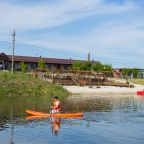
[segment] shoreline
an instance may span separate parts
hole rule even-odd
[[[102,86],[99,88],[96,87],[98,86],[92,86],[92,88],[91,88],[88,86],[63,86],[64,90],[65,89],[73,95],[136,95],[136,92],[140,90],[143,90],[144,89],[144,85],[133,84],[134,86],[134,88],[123,87],[107,86]]]

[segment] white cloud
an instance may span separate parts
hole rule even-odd
[[[133,1],[127,1],[123,4],[119,5],[115,3],[105,3],[104,0],[60,0],[55,3],[44,3],[33,5],[13,5],[12,3],[0,2],[0,20],[1,18],[0,27],[1,30],[0,35],[0,39],[7,37],[3,35],[7,33],[7,34],[15,28],[18,33],[25,30],[49,28],[58,26],[69,23],[76,20],[86,17],[95,15],[97,17],[114,16],[107,20],[105,20],[95,27],[91,28],[88,27],[89,32],[80,36],[76,35],[71,36],[69,35],[63,35],[57,32],[51,33],[44,36],[43,37],[43,33],[38,33],[39,37],[35,39],[31,36],[27,35],[26,37],[19,35],[17,37],[17,42],[25,43],[39,46],[40,48],[44,47],[43,54],[46,48],[50,48],[56,51],[61,52],[67,51],[71,52],[71,55],[78,55],[79,52],[81,56],[82,55],[86,55],[90,50],[94,58],[100,57],[108,59],[116,59],[120,61],[124,61],[129,59],[134,60],[143,61],[142,53],[144,44],[143,40],[144,38],[144,30],[141,28],[144,27],[144,20],[143,16],[135,15],[130,14],[138,11],[135,11],[140,9]],[[123,15],[123,18],[121,19],[116,18],[118,14]],[[123,57],[121,56],[123,53]],[[124,15],[127,14],[127,16]],[[140,56],[140,58],[137,57]]]
[[[70,54],[77,57],[79,52],[79,56],[81,59],[81,56],[86,56],[89,51],[91,52],[93,58],[98,59],[96,58],[103,57],[105,64],[107,60],[111,63],[116,61],[123,62],[125,66],[126,62],[133,65],[144,60],[143,57],[143,53],[144,41],[143,43],[144,35],[144,29],[140,29],[143,27],[143,23],[144,19],[141,18],[143,17],[139,17],[128,21],[127,22],[122,20],[116,21],[118,22],[112,21],[108,22],[102,25],[100,25],[92,29],[91,30],[90,32],[85,35],[81,36],[62,36],[62,35],[58,33],[54,33],[54,36],[51,32],[50,38],[49,35],[44,38],[40,39],[41,36],[39,36],[39,40],[26,39],[23,41],[27,41],[27,43],[37,45],[41,47],[41,51],[43,51],[43,47],[45,48],[44,51],[48,52],[50,48],[58,52],[62,53],[66,51],[71,53]],[[21,38],[17,41],[20,41],[24,38]]]
[[[0,20],[1,18],[0,28],[4,31],[8,30],[9,31],[14,28],[18,30],[23,30],[39,28],[45,28],[49,27],[58,26],[86,16],[94,14],[98,14],[96,15],[102,14],[106,15],[109,14],[113,14],[128,11],[136,8],[135,7],[134,5],[125,3],[124,5],[108,4],[104,3],[104,0],[60,0],[60,1],[52,4],[48,3],[43,3],[35,5],[16,5],[9,3],[0,2]]]

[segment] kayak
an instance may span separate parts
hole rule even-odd
[[[38,119],[42,119],[49,118],[49,116],[39,116],[29,115],[31,116],[27,116],[26,119],[29,120]],[[70,116],[68,117],[56,117],[59,118],[83,118],[83,116]]]
[[[144,95],[144,90],[140,90],[142,91],[137,91],[137,95]]]
[[[26,113],[36,117],[64,117],[68,118],[77,117],[83,117],[83,113],[54,113],[56,114],[47,113],[39,112],[30,110],[26,110]]]

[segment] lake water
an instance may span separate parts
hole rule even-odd
[[[117,95],[113,95],[109,96],[102,96],[80,97],[74,96],[61,100],[63,107],[63,111],[70,112],[84,112],[84,118],[50,118],[28,119],[26,117],[25,109],[31,109],[39,111],[49,111],[50,102],[49,98],[43,98],[38,96],[33,98],[28,97],[20,98],[19,96],[11,97],[0,97],[0,144],[113,144],[144,144],[144,97],[140,96],[136,96],[130,95],[131,96]]]

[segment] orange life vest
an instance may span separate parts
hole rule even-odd
[[[53,102],[53,106],[56,107],[54,109],[56,110],[60,110],[61,108],[60,102],[61,101],[57,100]],[[59,105],[55,104],[58,102],[59,102]]]

